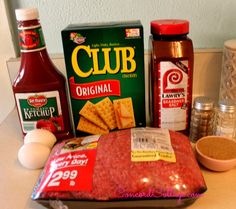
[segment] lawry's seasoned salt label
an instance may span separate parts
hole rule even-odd
[[[175,130],[182,130],[186,129],[187,124],[188,120],[186,112],[188,107],[187,108],[188,90],[188,61],[183,61],[176,63],[166,61],[162,61],[159,65],[160,73],[160,78],[162,85],[160,85],[160,95],[159,93],[161,107],[160,111],[159,126],[163,128],[167,128]]]
[[[129,22],[119,22],[97,23],[74,25],[70,25],[62,31],[62,36],[66,66],[67,76],[69,85],[75,131],[77,136],[91,134],[105,134],[111,131],[119,129],[123,129],[141,126],[146,126],[145,101],[144,70],[143,28],[140,21],[131,21]]]

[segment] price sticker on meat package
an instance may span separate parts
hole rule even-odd
[[[171,144],[170,135],[168,129],[140,128],[136,128],[131,130],[131,161],[137,162],[152,161],[163,160],[169,162],[176,162],[176,159],[174,151]]]
[[[45,182],[41,185],[39,185],[39,188],[43,188],[44,191],[88,191],[92,191],[92,180],[94,165],[96,157],[96,150],[98,137],[96,140],[86,140],[80,138],[76,138],[69,141],[64,144],[61,150],[61,152],[50,159],[50,162],[47,163],[45,173],[47,178],[41,182]]]

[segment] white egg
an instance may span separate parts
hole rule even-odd
[[[22,165],[26,168],[31,169],[38,169],[43,168],[47,160],[51,150],[50,149],[50,148],[42,144],[36,142],[32,142],[23,145],[18,152],[18,159]]]
[[[47,130],[43,129],[34,129],[26,134],[24,138],[24,143],[26,144],[32,142],[37,142],[45,145],[49,147],[50,148],[52,148],[56,141],[56,139],[55,135],[51,132]]]

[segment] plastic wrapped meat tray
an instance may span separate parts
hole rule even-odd
[[[175,132],[162,129],[150,128],[136,128],[113,132],[102,136],[90,136],[82,138],[75,138],[64,141],[55,146],[40,177],[38,182],[33,191],[32,198],[42,204],[50,208],[81,208],[137,208],[182,207],[191,204],[206,191],[206,186],[201,172],[194,156],[191,145],[188,138],[182,134]]]

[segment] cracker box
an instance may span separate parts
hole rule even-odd
[[[145,105],[144,63],[143,28],[140,21],[131,21],[127,22],[117,22],[88,24],[70,25],[62,31],[62,37],[66,67],[73,117],[75,131],[77,136],[89,134],[105,134],[113,130],[123,129],[135,127],[146,126]]]

